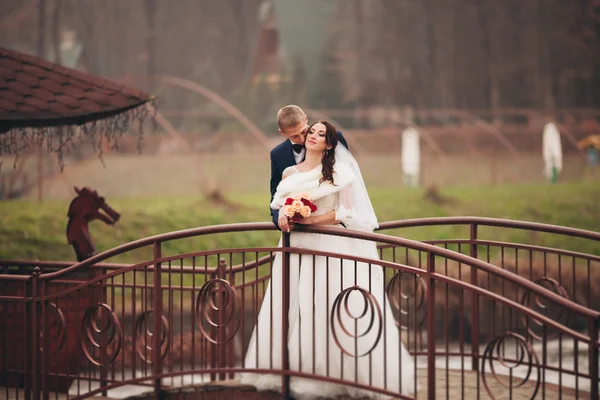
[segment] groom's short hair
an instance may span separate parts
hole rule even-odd
[[[284,131],[288,129],[296,127],[306,119],[306,115],[303,110],[299,107],[295,105],[287,105],[279,110],[277,114],[277,123],[280,130]]]

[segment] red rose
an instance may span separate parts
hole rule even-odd
[[[291,205],[293,203],[294,199],[292,198],[287,198],[285,204],[286,205]]]

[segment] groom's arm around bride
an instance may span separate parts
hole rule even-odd
[[[286,139],[270,151],[271,167],[270,192],[271,192],[270,203],[282,178],[283,171],[287,168],[303,161],[305,154],[304,145],[308,127],[308,117],[301,108],[295,105],[289,105],[280,109],[277,114],[277,123],[279,132]],[[279,221],[279,210],[270,209],[272,220],[276,227],[280,230]],[[337,131],[338,139],[348,150],[348,146],[341,132]]]

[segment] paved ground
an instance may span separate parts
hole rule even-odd
[[[438,370],[436,373],[436,399],[477,399],[478,388],[477,373],[470,371],[466,371],[461,376],[461,371],[453,370],[448,371],[448,380],[446,380],[446,370]],[[480,377],[479,382],[479,399],[486,399],[531,399],[535,389],[535,383],[529,382],[525,383],[522,387],[512,389],[512,397],[510,389],[498,382],[492,377],[488,377],[487,382],[494,397],[490,396],[485,389]],[[557,386],[552,384],[546,384],[544,393],[541,384],[535,399],[573,399],[577,398],[575,390],[562,388],[562,393],[559,393]],[[418,398],[427,398],[427,378],[426,374],[419,374],[419,381],[420,389],[418,393]],[[589,394],[585,392],[579,392],[579,398],[584,399],[589,399]],[[464,387],[462,383],[464,379]]]
[[[239,399],[258,400],[273,400],[281,398],[277,393],[267,392],[258,392],[252,387],[240,387],[237,381],[226,381],[217,385],[213,384],[190,386],[180,389],[169,390],[168,400],[235,400]],[[445,371],[438,370],[436,374],[436,399],[477,399],[478,385],[476,373],[469,371],[462,372],[454,370],[449,371],[447,380]],[[528,382],[521,387],[512,389],[512,396],[510,390],[490,377],[488,383],[495,399],[531,399],[534,391],[534,383]],[[563,389],[560,394],[557,386],[552,384],[545,384],[545,392],[541,385],[535,399],[589,399],[589,393],[580,391],[578,397],[573,389]],[[24,394],[22,390],[16,391],[12,388],[8,393],[4,388],[0,388],[0,399],[24,399]],[[417,397],[421,399],[427,398],[427,375],[423,372],[418,378],[420,389]],[[486,391],[480,378],[479,383],[479,399],[488,399],[492,398]],[[67,399],[66,395],[57,395],[52,393],[49,398],[59,400]],[[151,396],[137,396],[128,398],[132,400],[151,399]],[[103,397],[94,397],[93,400],[112,399]],[[339,398],[335,400],[350,400]]]

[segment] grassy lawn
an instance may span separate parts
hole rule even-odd
[[[528,185],[505,185],[489,187],[452,187],[439,190],[443,201],[438,204],[425,199],[425,189],[389,188],[376,186],[369,191],[380,221],[387,221],[412,218],[451,216],[480,216],[532,221],[595,230],[600,228],[600,184],[588,182],[575,182],[555,185],[542,184]],[[267,192],[255,190],[241,194],[227,193],[227,199],[232,205],[215,205],[199,196],[185,195],[154,197],[129,197],[110,199],[110,205],[121,213],[121,219],[114,228],[97,221],[91,224],[91,233],[99,252],[125,243],[152,235],[196,227],[239,222],[264,221],[269,220]],[[74,260],[73,251],[66,241],[66,231],[68,200],[52,200],[41,202],[20,200],[0,202],[0,259]],[[218,248],[276,246],[278,238],[277,232],[245,232],[241,233],[214,235],[171,242],[164,244],[164,254],[177,254]],[[492,228],[483,230],[479,237],[494,240],[514,240],[539,245],[563,247],[600,255],[600,246],[590,241],[559,238],[552,235],[532,235],[514,230]],[[466,237],[466,228],[448,227],[413,228],[391,233],[418,240]],[[115,262],[128,262],[148,259],[152,249],[142,249],[109,260]]]

